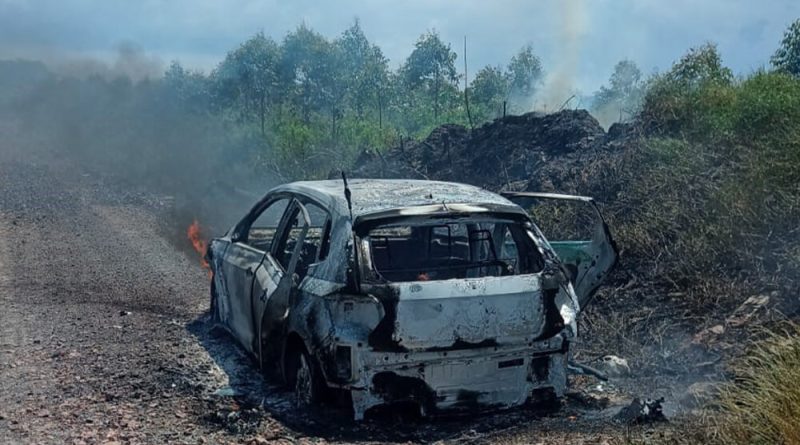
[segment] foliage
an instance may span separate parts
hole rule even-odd
[[[442,123],[467,123],[463,92],[458,82],[461,76],[456,66],[457,55],[434,29],[419,36],[411,54],[397,70],[390,70],[388,60],[378,46],[370,42],[357,20],[337,38],[329,40],[303,23],[277,43],[260,32],[229,52],[209,76],[186,70],[177,62],[170,66],[163,79],[166,99],[187,112],[216,117],[230,126],[233,134],[245,135],[254,144],[252,157],[259,165],[281,173],[284,178],[325,177],[331,169],[346,167],[362,149],[380,150],[396,143],[400,137],[422,138]],[[529,45],[522,48],[505,67],[486,67],[479,71],[469,86],[474,121],[478,124],[501,116],[506,105],[509,113],[528,111],[542,76],[542,64]]]
[[[759,286],[789,285],[800,273],[796,257],[800,242],[794,233],[800,211],[800,79],[780,72],[759,71],[737,80],[721,63],[712,45],[687,53],[670,71],[656,76],[648,82],[643,107],[639,117],[648,135],[635,150],[628,150],[606,175],[605,189],[618,191],[609,216],[622,245],[639,264],[652,267],[651,274],[685,291],[706,286],[713,277],[725,277],[729,280],[748,280],[757,292]],[[701,304],[715,298],[706,288],[695,302]],[[732,305],[738,295],[729,295]]]
[[[425,98],[433,107],[433,122],[439,125],[440,114],[443,106],[450,108],[459,97],[457,84],[459,76],[455,67],[456,53],[451,50],[450,45],[443,42],[435,31],[431,31],[422,35],[416,43],[414,49],[401,69],[402,79],[409,95],[409,108],[403,111],[414,113],[418,106],[427,103],[420,98]]]
[[[383,128],[383,114],[386,106],[389,77],[388,60],[383,54],[379,47],[370,43],[364,34],[357,20],[351,27],[347,29],[335,43],[342,58],[344,78],[345,100],[344,108],[352,109],[359,120],[370,114],[367,110],[374,110],[378,120],[378,127]]]
[[[507,73],[509,91],[507,95],[511,111],[517,113],[527,112],[533,109],[533,98],[542,79],[543,73],[541,62],[538,57],[534,55],[533,50],[531,45],[526,45],[512,58],[508,66]]]
[[[319,34],[302,24],[294,32],[290,32],[284,39],[281,49],[280,71],[283,84],[287,86],[288,97],[284,99],[289,108],[298,112],[306,124],[310,123],[313,114],[318,113],[330,114],[334,120],[336,116],[336,106],[342,98],[343,90],[340,79],[343,74],[341,59],[336,52],[336,47]]]
[[[509,85],[508,78],[501,67],[487,66],[478,71],[470,85],[470,94],[473,103],[474,109],[473,113],[477,120],[484,121],[496,118],[502,116],[504,103],[506,101],[509,89]]]
[[[765,339],[753,346],[753,351],[735,367],[736,377],[734,382],[722,388],[720,404],[723,412],[719,429],[724,443],[733,444],[783,444],[800,443],[800,424],[797,420],[800,415],[800,387],[796,383],[800,378],[800,327],[790,324],[784,332],[772,331],[768,332]]]
[[[670,70],[649,80],[639,116],[640,121],[651,132],[662,134],[674,133],[679,130],[690,136],[702,135],[698,132],[708,130],[708,126],[712,124],[715,135],[727,132],[731,122],[725,119],[732,99],[730,88],[733,81],[732,71],[723,65],[719,54],[715,45],[709,43],[692,49],[673,65]]]
[[[443,123],[468,124],[455,53],[433,29],[420,36],[411,54],[397,70],[390,70],[388,60],[378,46],[370,42],[357,20],[337,38],[330,40],[302,24],[277,43],[260,32],[227,54],[225,58],[208,76],[186,70],[177,61],[171,65],[164,75],[165,98],[188,112],[217,117],[254,143],[257,162],[281,173],[286,178],[327,176],[330,169],[345,167],[361,149],[379,150],[396,143],[400,137],[422,137]],[[474,120],[478,124],[501,116],[506,102],[510,113],[525,111],[530,107],[516,104],[531,102],[542,74],[541,64],[529,45],[514,55],[507,67],[485,68],[479,71],[469,86]]]
[[[644,91],[644,84],[641,71],[633,61],[627,60],[622,60],[615,65],[614,70],[609,80],[609,86],[602,86],[595,95],[592,108],[597,116],[603,116],[602,120],[608,122],[625,120],[638,113]]]
[[[800,18],[791,24],[786,31],[779,47],[771,58],[772,65],[777,69],[796,76],[800,76]]]
[[[265,37],[263,33],[259,33],[228,54],[225,59],[212,74],[211,78],[215,88],[215,96],[219,105],[225,108],[237,108],[237,115],[240,120],[257,120],[260,124],[262,135],[266,128],[267,110],[277,99],[282,86],[278,84],[277,62],[279,57],[278,46],[272,40]]]

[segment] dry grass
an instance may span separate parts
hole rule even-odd
[[[766,338],[754,346],[751,352],[735,369],[737,376],[734,382],[726,386],[721,393],[720,406],[722,410],[719,420],[719,431],[724,443],[737,444],[800,444],[800,326],[793,324],[780,332],[771,331],[767,333]]]

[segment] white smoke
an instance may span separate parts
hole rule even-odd
[[[560,36],[553,67],[548,70],[543,87],[536,101],[535,108],[539,111],[544,111],[548,112],[557,111],[569,100],[568,106],[575,105],[579,91],[574,87],[583,45],[583,39],[588,25],[586,13],[585,0],[562,0],[560,4],[561,26],[558,27]],[[575,99],[570,100],[574,95]]]

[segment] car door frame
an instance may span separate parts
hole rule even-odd
[[[223,282],[226,301],[224,303],[228,308],[227,320],[222,320],[223,324],[247,351],[254,354],[259,353],[256,346],[257,330],[253,315],[252,292],[255,273],[269,251],[264,251],[253,246],[248,243],[249,230],[258,218],[269,208],[278,201],[285,199],[289,202],[281,215],[275,230],[277,235],[293,202],[293,196],[281,193],[267,195],[255,205],[251,209],[246,216],[239,221],[230,232],[229,240],[221,261]],[[249,262],[238,261],[242,264],[234,264],[239,257],[250,256]],[[274,243],[270,242],[270,251]]]
[[[590,303],[594,295],[604,280],[617,264],[619,257],[619,250],[608,226],[598,206],[593,198],[584,196],[537,192],[501,192],[501,195],[526,210],[528,210],[518,203],[527,199],[544,199],[583,202],[589,204],[595,213],[597,223],[593,230],[591,242],[592,250],[597,251],[591,264],[582,271],[578,270],[573,286],[581,311]],[[550,243],[558,243],[557,239],[551,241],[545,232],[545,239]],[[566,260],[559,257],[563,264],[570,264]],[[605,270],[597,271],[598,267]]]
[[[255,337],[258,342],[254,347],[261,366],[265,365],[266,352],[264,345],[272,340],[273,336],[284,334],[288,317],[299,285],[295,277],[295,272],[302,248],[310,226],[310,216],[305,206],[295,195],[292,199],[282,218],[269,252],[266,252],[254,274],[251,286],[251,308],[255,330]],[[276,257],[278,250],[284,248],[289,238],[290,232],[293,228],[291,224],[296,217],[301,217],[304,222],[288,263],[285,268]],[[275,351],[279,351],[280,345],[276,345]]]

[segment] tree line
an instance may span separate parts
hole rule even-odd
[[[151,133],[150,143],[136,143],[136,149],[111,151],[106,156],[119,152],[145,170],[168,152],[181,159],[184,148],[164,146],[166,139],[156,137],[169,132],[168,127],[155,133],[152,126],[173,121],[190,128],[192,141],[208,140],[197,153],[213,152],[215,159],[232,159],[242,165],[269,170],[280,180],[326,176],[331,169],[348,168],[363,149],[378,150],[398,144],[402,138],[421,138],[443,123],[477,126],[506,114],[518,114],[535,109],[537,95],[544,87],[545,68],[531,45],[523,45],[505,65],[487,66],[474,70],[461,64],[466,51],[466,43],[461,54],[432,30],[419,36],[410,55],[394,69],[379,46],[369,41],[357,20],[336,38],[327,38],[303,24],[276,41],[260,32],[227,53],[223,60],[208,74],[187,69],[177,62],[172,63],[161,78],[136,83],[122,78],[48,76],[43,68],[27,68],[16,74],[22,65],[9,62],[0,74],[0,83],[10,85],[0,92],[0,102],[9,103],[9,96],[19,96],[23,83],[37,86],[29,96],[18,100],[14,115],[35,113],[56,124],[75,119],[79,128],[95,125],[113,141],[129,134],[119,145],[127,148],[129,140],[143,140]],[[663,74],[644,75],[633,61],[623,60],[616,64],[607,84],[583,101],[603,124],[640,118],[649,93],[683,88],[681,83],[667,82]],[[771,60],[775,70],[794,75],[800,74],[800,23],[792,24]],[[95,144],[94,138],[81,138],[80,148]],[[709,58],[717,52],[704,50],[697,55]],[[648,106],[648,117],[656,110]]]
[[[291,31],[279,42],[260,32],[233,50],[208,74],[187,70],[178,62],[172,62],[163,79],[172,97],[188,110],[217,116],[242,131],[249,131],[259,136],[277,162],[303,166],[303,174],[317,175],[330,164],[331,157],[340,158],[343,163],[350,161],[363,149],[384,147],[395,144],[400,137],[421,137],[437,126],[446,123],[476,125],[509,113],[522,113],[532,109],[535,94],[542,84],[543,68],[531,45],[524,45],[505,66],[487,66],[475,71],[468,86],[469,116],[466,109],[464,73],[457,64],[459,54],[433,30],[418,37],[410,56],[396,69],[391,69],[382,49],[369,41],[357,21],[336,38],[328,39],[304,24]]]
[[[336,38],[329,40],[303,23],[278,42],[260,32],[233,50],[208,74],[190,71],[174,61],[165,74],[164,81],[181,105],[194,112],[211,114],[256,136],[277,167],[295,166],[297,176],[318,176],[332,167],[346,166],[364,149],[380,149],[397,143],[400,138],[421,138],[443,122],[475,126],[507,114],[517,114],[533,110],[537,92],[543,87],[544,67],[530,44],[522,46],[505,66],[484,66],[473,73],[465,86],[468,66],[458,67],[459,53],[434,30],[424,33],[417,40],[411,53],[396,70],[389,67],[389,61],[379,46],[369,41],[357,20]],[[649,88],[658,82],[658,74],[646,77],[632,60],[622,60],[616,64],[607,84],[588,97],[592,111],[604,125],[637,117]],[[791,26],[771,61],[776,68],[790,72],[798,70],[800,25],[796,22]]]

